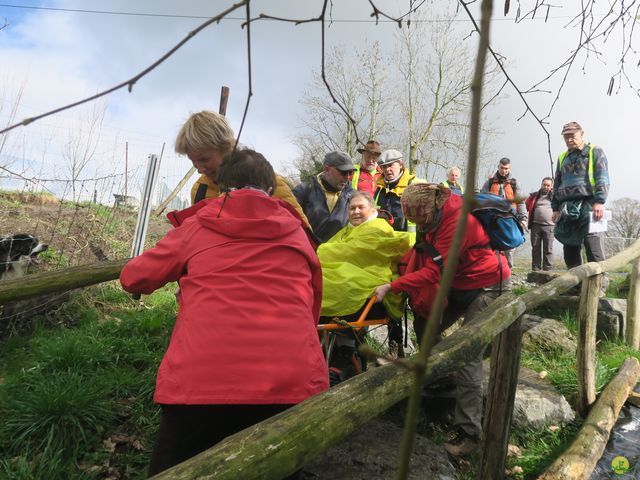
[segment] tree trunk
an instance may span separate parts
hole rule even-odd
[[[124,265],[129,259],[123,259],[73,267],[67,269],[26,276],[18,279],[0,282],[0,305],[19,300],[50,293],[65,291],[117,279]]]
[[[637,381],[640,374],[640,365],[635,358],[628,358],[623,364],[615,378],[608,385],[592,408],[590,413],[571,446],[540,476],[538,480],[585,480],[590,477],[605,448],[611,430],[615,423],[621,408]]]

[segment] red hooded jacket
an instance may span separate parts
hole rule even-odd
[[[240,190],[212,200],[168,234],[154,247],[128,262],[121,273],[120,280],[124,289],[130,292],[147,294],[172,281],[178,281],[180,286],[178,297],[179,312],[168,349],[159,367],[154,400],[163,404],[294,404],[328,388],[328,373],[316,330],[321,301],[322,279],[319,261],[298,220],[275,200],[258,191]]]
[[[465,237],[459,253],[459,261],[452,288],[459,290],[469,290],[494,286],[509,278],[510,270],[506,259],[501,253],[493,251],[489,246],[490,240],[483,227],[473,215],[469,214]],[[418,314],[426,318],[437,292],[441,278],[440,268],[431,258],[425,255],[422,268],[407,273],[391,283],[392,291],[397,293],[403,291],[408,293],[412,309]],[[461,196],[451,195],[442,207],[441,220],[436,230],[425,235],[424,240],[433,245],[443,258],[445,266],[461,210],[463,200]]]

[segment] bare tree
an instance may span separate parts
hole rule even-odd
[[[408,28],[400,29],[396,35],[398,46],[395,58],[400,75],[397,102],[400,108],[394,109],[401,113],[402,145],[407,146],[410,169],[418,172],[425,177],[432,177],[438,167],[445,169],[454,164],[462,165],[467,154],[473,59],[469,47],[462,36],[456,33],[452,18],[443,18],[429,23],[421,21],[423,16],[416,15]],[[485,92],[495,79],[495,68],[489,68],[484,76]],[[485,143],[492,137],[490,128],[483,128],[482,137]]]
[[[403,25],[396,36],[398,43],[397,51],[384,54],[376,42],[350,58],[343,48],[334,49],[325,61],[325,74],[330,79],[335,98],[340,102],[354,122],[338,107],[324,88],[319,73],[299,102],[307,108],[301,122],[306,131],[295,139],[302,153],[294,164],[303,178],[315,167],[323,154],[332,150],[341,150],[353,156],[358,146],[355,137],[363,141],[375,138],[385,145],[406,151],[410,170],[432,177],[454,164],[464,167],[467,149],[473,61],[469,46],[453,27],[452,19],[446,18],[435,22],[412,21],[411,26]],[[483,147],[489,144],[493,135],[490,126],[483,122]],[[485,85],[495,84],[496,72],[495,65],[485,76]],[[386,65],[396,65],[392,74],[386,69]],[[480,160],[487,160],[486,154]]]
[[[347,56],[343,47],[335,47],[325,60],[325,74],[331,81],[334,96],[342,105],[354,121],[353,124],[346,114],[331,98],[324,86],[320,72],[315,73],[311,86],[304,94],[300,102],[306,110],[300,122],[306,131],[295,139],[301,150],[301,161],[308,164],[309,160],[330,151],[342,151],[352,156],[356,154],[359,139],[379,138],[389,127],[388,105],[385,101],[387,73],[378,42],[357,52],[352,56]]]
[[[624,197],[611,202],[612,218],[608,225],[609,229],[607,233],[607,248],[614,253],[625,249],[631,245],[636,239],[640,237],[640,201],[628,197]]]
[[[95,158],[97,148],[100,142],[102,126],[106,111],[106,103],[97,101],[92,103],[86,111],[80,111],[76,121],[73,125],[69,127],[66,144],[64,146],[62,155],[66,163],[71,185],[72,197],[74,201],[78,201],[80,193],[77,190],[81,175],[90,162]]]

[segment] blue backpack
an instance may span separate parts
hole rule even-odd
[[[492,249],[502,251],[514,249],[525,242],[524,230],[517,215],[514,211],[510,202],[503,197],[489,193],[478,193],[476,196],[477,205],[473,207],[471,212],[480,222],[483,226],[490,239],[490,244]]]

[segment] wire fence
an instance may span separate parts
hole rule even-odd
[[[37,176],[36,172],[28,168],[18,171],[0,166],[0,235],[6,236],[21,233],[32,234],[50,247],[41,256],[43,266],[38,268],[55,269],[110,259],[124,258],[129,255],[146,164],[140,162],[127,172],[98,175],[92,178],[74,179]],[[152,199],[152,205],[158,205],[166,198],[185,173],[171,164],[161,165],[157,184]],[[167,231],[168,225],[163,216],[151,219],[147,245],[151,245]],[[188,205],[189,183],[170,203],[167,210],[184,208]],[[180,166],[187,168],[188,162],[183,162]]]

